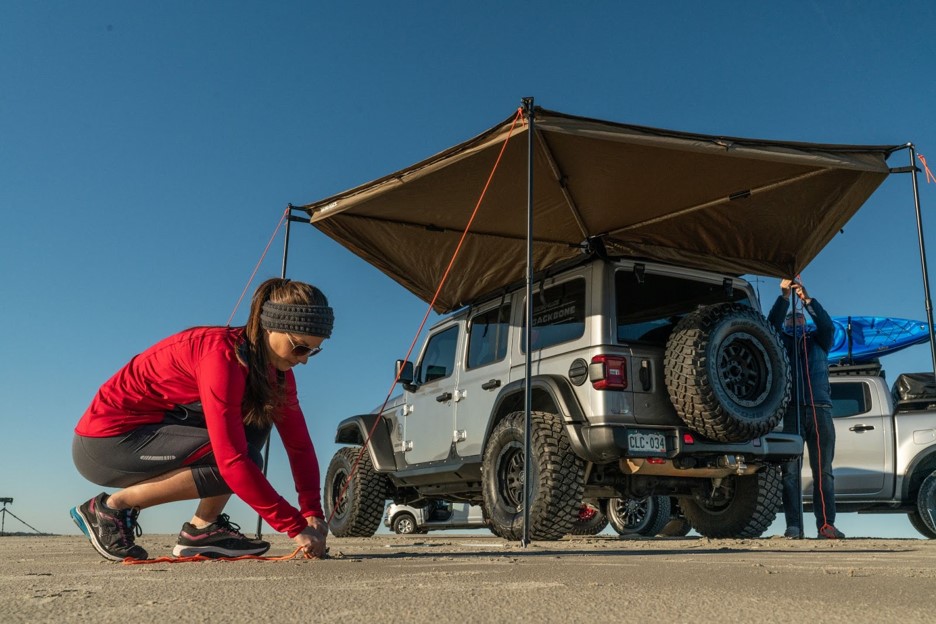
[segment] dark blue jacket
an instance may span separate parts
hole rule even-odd
[[[792,380],[792,396],[794,401],[798,399],[800,405],[820,405],[831,406],[831,392],[828,373],[828,352],[832,346],[834,338],[834,328],[831,318],[815,298],[811,298],[810,304],[803,306],[815,323],[815,330],[805,333],[805,362],[804,357],[803,337],[797,340],[783,330],[784,320],[790,309],[790,301],[779,295],[768,316],[768,321],[779,333],[790,360]],[[809,384],[804,384],[807,369],[809,373]]]

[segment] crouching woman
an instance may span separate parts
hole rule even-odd
[[[331,336],[334,316],[323,293],[313,285],[282,279],[269,279],[255,290],[246,327],[196,327],[168,337],[136,356],[101,387],[74,430],[73,457],[77,469],[88,481],[117,491],[104,492],[71,510],[71,517],[101,555],[112,560],[148,558],[147,552],[134,541],[141,533],[137,518],[142,510],[172,501],[199,500],[193,517],[183,524],[172,555],[238,556],[263,554],[270,543],[245,537],[223,511],[232,494],[237,495],[277,531],[288,534],[308,555],[324,556],[327,530],[321,505],[319,469],[314,447],[298,401],[293,366],[304,364],[322,349],[322,342]],[[263,447],[274,425],[283,442],[298,495],[298,509],[285,500],[271,485],[261,470]]]

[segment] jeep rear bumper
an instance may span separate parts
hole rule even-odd
[[[743,457],[747,461],[777,463],[801,456],[803,451],[803,442],[800,436],[793,434],[774,432],[748,442],[736,443],[726,443],[709,440],[685,427],[670,427],[603,424],[581,426],[573,437],[576,449],[584,459],[598,463],[606,463],[620,459],[633,458],[647,459],[656,457],[672,460],[675,465],[686,468],[695,468],[696,461],[705,462],[709,458],[726,455]],[[665,440],[665,451],[643,451],[631,448],[629,443],[630,433],[661,433]]]

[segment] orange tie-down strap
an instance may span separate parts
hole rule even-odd
[[[295,559],[301,552],[304,559],[325,559],[332,558],[329,554],[327,549],[324,557],[319,558],[303,551],[301,547],[297,547],[291,554],[275,557],[252,555],[245,555],[234,557],[212,557],[200,555],[181,557],[162,557],[146,559],[141,559],[125,558],[121,563],[125,565],[133,565],[163,563],[181,563],[211,561],[238,561],[249,560],[272,561],[286,561]],[[339,558],[342,556],[339,552],[335,557]]]

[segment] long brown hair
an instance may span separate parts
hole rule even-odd
[[[270,376],[271,369],[261,319],[262,308],[265,302],[270,301],[282,304],[328,306],[327,298],[318,288],[306,283],[277,278],[271,278],[262,283],[253,294],[248,320],[245,328],[246,340],[246,354],[248,373],[242,407],[245,424],[261,427],[270,427],[276,419],[276,408],[283,402],[285,375],[277,370],[275,380]]]

